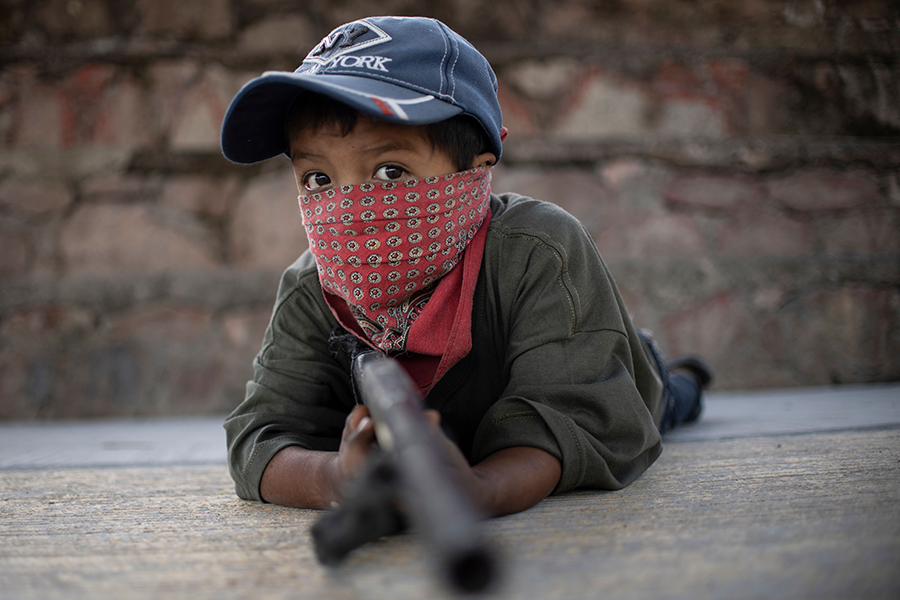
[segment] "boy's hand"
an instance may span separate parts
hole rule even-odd
[[[342,486],[355,477],[363,467],[369,454],[375,446],[375,434],[374,423],[370,418],[368,408],[362,405],[357,405],[346,418],[338,454],[337,465],[340,486]]]
[[[288,446],[279,451],[267,465],[260,486],[260,495],[266,502],[305,508],[327,508],[340,501],[343,485],[358,473],[375,444],[374,425],[365,406],[357,406],[347,417],[338,452],[310,451],[297,446]],[[553,491],[561,476],[561,465],[557,458],[540,449],[528,447],[511,447],[498,451],[473,467],[458,448],[440,429],[440,414],[429,409],[425,415],[438,440],[445,446],[448,468],[458,476],[460,485],[470,493],[474,502],[490,516],[498,516],[525,510]]]
[[[260,496],[266,502],[303,508],[328,508],[341,501],[344,484],[359,472],[374,444],[374,426],[365,407],[357,406],[346,418],[339,451],[311,451],[298,446],[288,446],[280,450],[269,462],[263,474],[260,486]]]
[[[375,429],[368,408],[363,405],[357,405],[346,418],[338,456],[338,472],[342,485],[355,477],[363,467],[371,451],[376,445]],[[475,481],[471,466],[457,446],[444,433],[440,427],[440,412],[428,408],[425,412],[425,418],[432,433],[441,445],[450,471],[456,475],[461,485],[473,495],[475,492]]]
[[[478,482],[471,466],[457,445],[446,436],[440,426],[441,417],[439,412],[433,409],[427,409],[424,414],[433,435],[441,445],[444,452],[444,457],[447,461],[446,465],[456,478],[458,483],[467,491],[476,503],[480,505],[479,496]]]
[[[489,516],[498,516],[518,512],[530,507],[551,493],[561,477],[561,463],[557,458],[540,449],[522,446],[506,448],[491,455],[475,466],[471,466],[456,444],[446,437],[440,427],[440,414],[433,410],[426,410],[426,417],[436,436],[445,446],[445,453],[450,469],[458,476],[460,485],[468,491],[475,504]]]

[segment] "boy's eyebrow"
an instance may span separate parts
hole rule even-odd
[[[324,156],[313,153],[298,150],[296,151],[291,151],[290,156],[292,161],[300,159],[313,160],[326,158]]]
[[[415,151],[415,148],[410,144],[403,143],[396,141],[391,141],[386,143],[361,150],[361,154],[374,155],[382,154],[386,152],[397,151]]]
[[[404,141],[392,140],[387,142],[370,147],[361,149],[360,154],[371,156],[376,156],[388,152],[396,151],[415,152],[418,150],[411,144]],[[291,160],[322,160],[328,158],[324,155],[318,154],[301,150],[291,151]]]

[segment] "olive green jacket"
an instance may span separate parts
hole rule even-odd
[[[660,455],[661,380],[627,313],[612,278],[591,239],[579,222],[555,205],[511,194],[491,195],[492,214],[474,300],[472,320],[472,350],[437,383],[424,401],[441,412],[444,429],[474,465],[500,449],[516,446],[538,447],[561,459],[562,473],[556,493],[581,487],[619,489],[636,479]],[[240,498],[260,500],[259,483],[270,458],[290,444],[316,450],[337,451],[345,418],[355,403],[350,381],[349,356],[330,352],[328,339],[337,322],[325,302],[312,256],[306,251],[283,275],[272,317],[245,398],[225,422],[230,470]]]

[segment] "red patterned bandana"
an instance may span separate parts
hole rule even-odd
[[[405,352],[410,328],[433,294],[436,282],[456,266],[466,248],[481,226],[489,207],[491,173],[489,166],[453,174],[407,181],[350,185],[299,198],[302,217],[323,289],[346,300],[355,320],[371,342],[384,353]]]

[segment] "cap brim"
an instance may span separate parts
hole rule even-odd
[[[313,75],[282,72],[271,72],[252,80],[241,89],[232,101],[223,120],[221,135],[222,151],[226,158],[235,163],[252,164],[289,151],[284,127],[287,111],[296,97],[306,90],[325,95],[367,114],[395,123],[411,125],[420,125],[438,122],[462,113],[463,109],[427,94],[422,94],[394,84],[367,78],[342,75]]]

